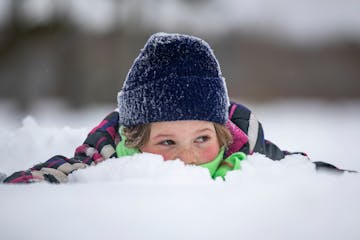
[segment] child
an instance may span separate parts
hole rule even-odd
[[[76,149],[74,157],[70,159],[59,155],[53,157],[44,163],[39,164],[26,171],[16,172],[3,181],[7,183],[27,183],[45,180],[52,183],[67,182],[67,175],[76,170],[90,165],[94,165],[107,159],[131,155],[138,152],[148,152],[162,155],[164,160],[179,159],[186,164],[193,164],[208,168],[212,178],[220,177],[224,178],[228,171],[240,169],[240,162],[246,158],[246,154],[261,153],[274,160],[279,160],[290,154],[296,154],[280,150],[276,145],[264,139],[263,127],[256,119],[249,109],[239,104],[229,101],[225,81],[222,76],[219,64],[208,44],[199,38],[185,35],[159,33],[151,36],[130,69],[123,87],[118,95],[118,109],[111,113],[97,126],[91,131],[83,144]],[[341,170],[329,164],[319,162],[315,163],[317,168],[326,168],[341,172]]]

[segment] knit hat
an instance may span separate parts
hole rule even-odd
[[[229,101],[225,81],[221,74],[220,66],[209,45],[204,41],[196,37],[179,34],[156,33],[150,37],[131,67],[121,90],[118,94],[119,124],[127,127],[154,122],[184,120],[201,120],[214,122],[223,124],[227,121]]]

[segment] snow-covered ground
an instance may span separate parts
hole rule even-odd
[[[260,155],[249,156],[242,164],[242,171],[230,172],[226,182],[210,180],[206,169],[193,166],[185,166],[179,161],[163,162],[159,155],[141,154],[132,157],[109,160],[97,166],[78,171],[71,175],[69,184],[55,185],[43,183],[28,185],[0,185],[0,239],[191,239],[360,239],[360,231],[358,225],[360,221],[360,176],[356,174],[333,175],[328,173],[316,173],[311,163],[302,157],[292,156],[278,162],[271,161]],[[347,102],[297,101],[286,100],[265,104],[248,103],[264,126],[266,137],[286,150],[307,152],[313,161],[326,161],[346,169],[360,170],[360,154],[357,149],[360,135],[360,101]],[[70,111],[60,105],[44,105],[34,108],[30,116],[21,122],[19,115],[14,112],[10,104],[2,103],[0,107],[0,172],[8,174],[14,171],[27,168],[56,154],[71,156],[76,146],[81,144],[87,132],[111,110],[113,106],[85,109],[81,111]]]

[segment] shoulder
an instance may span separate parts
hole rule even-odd
[[[259,127],[259,123],[252,111],[247,107],[241,104],[231,101],[229,108],[229,120],[230,120],[234,123],[246,133],[248,134],[249,130],[251,129],[255,130]]]
[[[241,104],[232,101],[229,107],[229,120],[239,128],[242,132],[246,134],[247,138],[247,142],[244,146],[244,149],[240,150],[250,154],[256,150],[258,152],[263,152],[262,148],[264,141],[264,136],[261,123],[257,119],[249,108]]]
[[[228,111],[229,111],[229,118],[232,119],[249,119],[249,118],[251,114],[251,110],[247,107],[241,104],[237,103],[233,101],[231,101],[230,104]]]

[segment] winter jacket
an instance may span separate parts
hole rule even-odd
[[[45,162],[36,165],[25,171],[15,172],[4,180],[4,183],[30,183],[44,180],[53,183],[67,182],[67,175],[76,170],[91,165],[95,165],[107,159],[117,157],[115,148],[121,139],[119,132],[119,115],[118,111],[113,111],[98,125],[90,131],[83,144],[76,148],[74,156],[71,158],[59,155],[54,156]],[[273,160],[279,160],[288,155],[295,154],[300,154],[306,157],[306,153],[282,151],[274,144],[264,138],[264,132],[261,124],[255,117],[251,111],[243,105],[232,102],[229,108],[229,119],[226,124],[233,137],[233,142],[228,148],[224,155],[224,159],[236,152],[242,152],[248,155],[254,154],[254,152],[263,154]],[[330,164],[322,162],[314,162],[317,169],[328,169],[337,172],[343,171]]]

